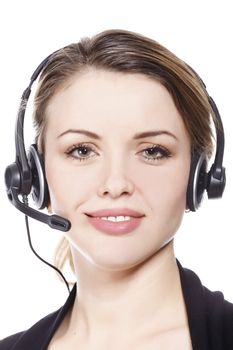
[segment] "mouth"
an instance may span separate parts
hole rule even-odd
[[[85,214],[88,218],[89,223],[98,231],[100,231],[107,234],[114,235],[118,235],[127,234],[137,229],[140,225],[142,221],[142,217],[122,216],[124,215],[118,216],[109,216],[105,217],[103,216],[99,217],[93,216],[89,214]]]

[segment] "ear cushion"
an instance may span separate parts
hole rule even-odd
[[[203,197],[204,191],[206,189],[207,181],[207,159],[205,154],[203,153],[201,154],[194,152],[191,158],[191,162],[189,178],[187,189],[186,202],[187,208],[191,210],[192,211],[196,211],[200,205]]]
[[[28,162],[32,172],[32,188],[31,192],[32,198],[37,209],[44,209],[47,205],[48,207],[49,199],[49,192],[47,183],[45,175],[44,164],[44,162],[41,156],[38,152],[36,144],[32,144],[29,148],[28,155]]]

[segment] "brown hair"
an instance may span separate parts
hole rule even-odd
[[[140,34],[118,29],[104,31],[90,38],[82,38],[80,42],[69,45],[55,52],[49,59],[41,74],[34,101],[34,124],[36,131],[35,143],[36,141],[39,151],[43,154],[45,150],[44,136],[46,129],[46,108],[51,97],[69,80],[78,72],[81,73],[90,67],[115,72],[122,72],[135,74],[140,73],[158,81],[165,87],[171,95],[178,110],[182,118],[191,140],[192,151],[203,152],[210,158],[213,150],[211,124],[210,114],[214,119],[214,113],[209,103],[207,93],[201,80],[189,66],[175,55],[157,42]],[[58,258],[57,264],[60,268],[64,264],[66,259],[63,259],[61,263]],[[70,252],[69,251],[68,255],[72,264]],[[62,251],[65,247],[61,244]],[[56,254],[60,255],[59,250]]]

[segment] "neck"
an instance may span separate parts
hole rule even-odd
[[[78,329],[81,334],[86,334],[86,338],[90,334],[108,334],[112,336],[123,333],[130,334],[146,330],[146,332],[155,331],[155,324],[158,332],[184,325],[185,313],[180,282],[179,273],[174,254],[173,245],[173,240],[157,253],[146,261],[136,267],[126,271],[101,271],[89,263],[82,264],[79,258],[75,261],[77,278],[77,296],[69,320],[67,327],[73,332]],[[174,314],[174,318],[170,316]]]

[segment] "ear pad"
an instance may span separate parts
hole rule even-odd
[[[38,209],[44,209],[49,203],[49,194],[48,187],[45,175],[44,164],[44,162],[41,156],[38,152],[36,144],[32,144],[29,148],[28,155],[28,161],[32,174],[32,186],[31,193],[34,203]]]
[[[191,210],[192,211],[196,211],[200,205],[201,202],[203,197],[204,191],[206,189],[207,181],[207,159],[205,154],[204,153],[200,154],[196,153],[193,153],[191,158],[191,162],[189,178],[187,190],[186,201],[187,208]]]

